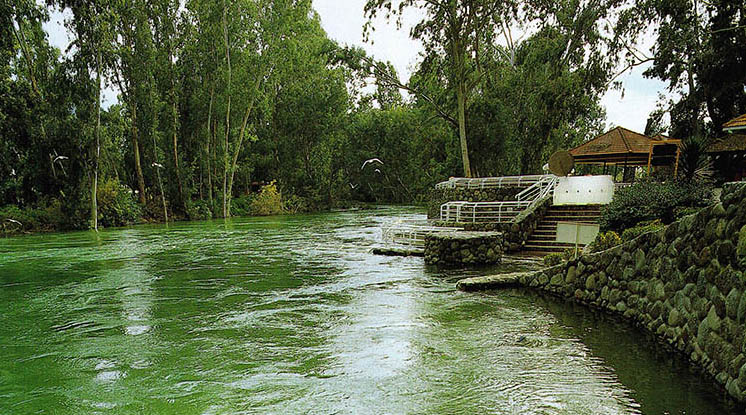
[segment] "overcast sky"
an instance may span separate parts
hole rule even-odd
[[[409,38],[409,28],[419,20],[420,16],[413,12],[405,15],[403,27],[398,30],[393,22],[389,23],[381,18],[374,23],[376,30],[371,34],[369,43],[363,42],[363,26],[366,20],[362,9],[366,0],[313,0],[313,5],[321,17],[323,27],[331,38],[342,44],[361,46],[378,60],[389,61],[393,64],[403,79],[407,80],[419,58],[422,48],[419,43]],[[624,87],[624,97],[620,90],[610,90],[602,99],[602,104],[607,110],[607,127],[622,126],[643,133],[648,115],[655,108],[658,92],[664,92],[665,84],[660,81],[643,78],[642,74],[647,66],[640,66],[620,77]],[[62,23],[63,17],[60,13],[53,13],[51,21],[45,26],[50,37],[50,43],[64,50],[68,43],[68,36]],[[107,105],[116,102],[116,92],[108,88],[104,93],[104,101]]]

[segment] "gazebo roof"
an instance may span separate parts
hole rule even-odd
[[[656,137],[655,139],[622,127],[617,127],[609,131],[570,150],[577,163],[600,163],[617,164],[640,165],[647,165],[651,148],[651,143],[661,143],[665,142],[666,137],[662,136]]]
[[[738,130],[746,130],[746,113],[729,121],[723,125],[723,129],[730,132]]]
[[[746,151],[746,134],[729,134],[717,140],[712,144],[708,147],[707,152],[710,153],[731,152],[735,152]]]

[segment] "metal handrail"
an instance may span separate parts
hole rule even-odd
[[[512,222],[522,212],[542,200],[553,191],[558,181],[557,177],[552,175],[542,176],[542,179],[518,194],[516,201],[493,202],[478,202],[454,201],[443,204],[440,209],[440,219],[445,222],[466,223],[501,223]]]
[[[430,234],[459,231],[464,229],[461,227],[440,227],[431,225],[425,221],[403,220],[398,221],[387,224],[382,227],[382,238],[384,241],[401,245],[420,247],[424,247],[425,237]]]
[[[436,184],[436,189],[453,188],[480,189],[510,187],[519,187],[530,186],[546,178],[548,175],[526,175],[524,176],[506,176],[496,177],[474,178],[451,178],[447,181]]]

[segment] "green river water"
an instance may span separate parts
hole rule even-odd
[[[395,218],[424,216],[414,209],[387,208],[368,211],[173,224],[89,232],[50,234],[0,239],[0,414],[581,414],[725,414],[737,412],[721,399],[722,393],[688,369],[686,362],[659,349],[647,336],[625,324],[584,309],[520,290],[475,294],[455,291],[455,280],[496,270],[440,270],[424,266],[422,259],[373,256],[368,250],[380,242],[380,225]],[[529,265],[510,261],[499,268],[512,271]]]

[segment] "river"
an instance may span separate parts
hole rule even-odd
[[[380,240],[380,225],[397,217],[423,218],[419,211],[407,208],[384,208],[367,211],[182,223],[88,232],[60,233],[0,239],[0,414],[255,414],[725,414],[738,412],[721,400],[721,392],[689,370],[686,362],[660,349],[647,335],[617,320],[528,292],[515,290],[476,294],[455,291],[456,279],[497,271],[523,269],[529,265],[510,261],[497,269],[441,270],[424,266],[421,258],[382,257],[368,253]]]

